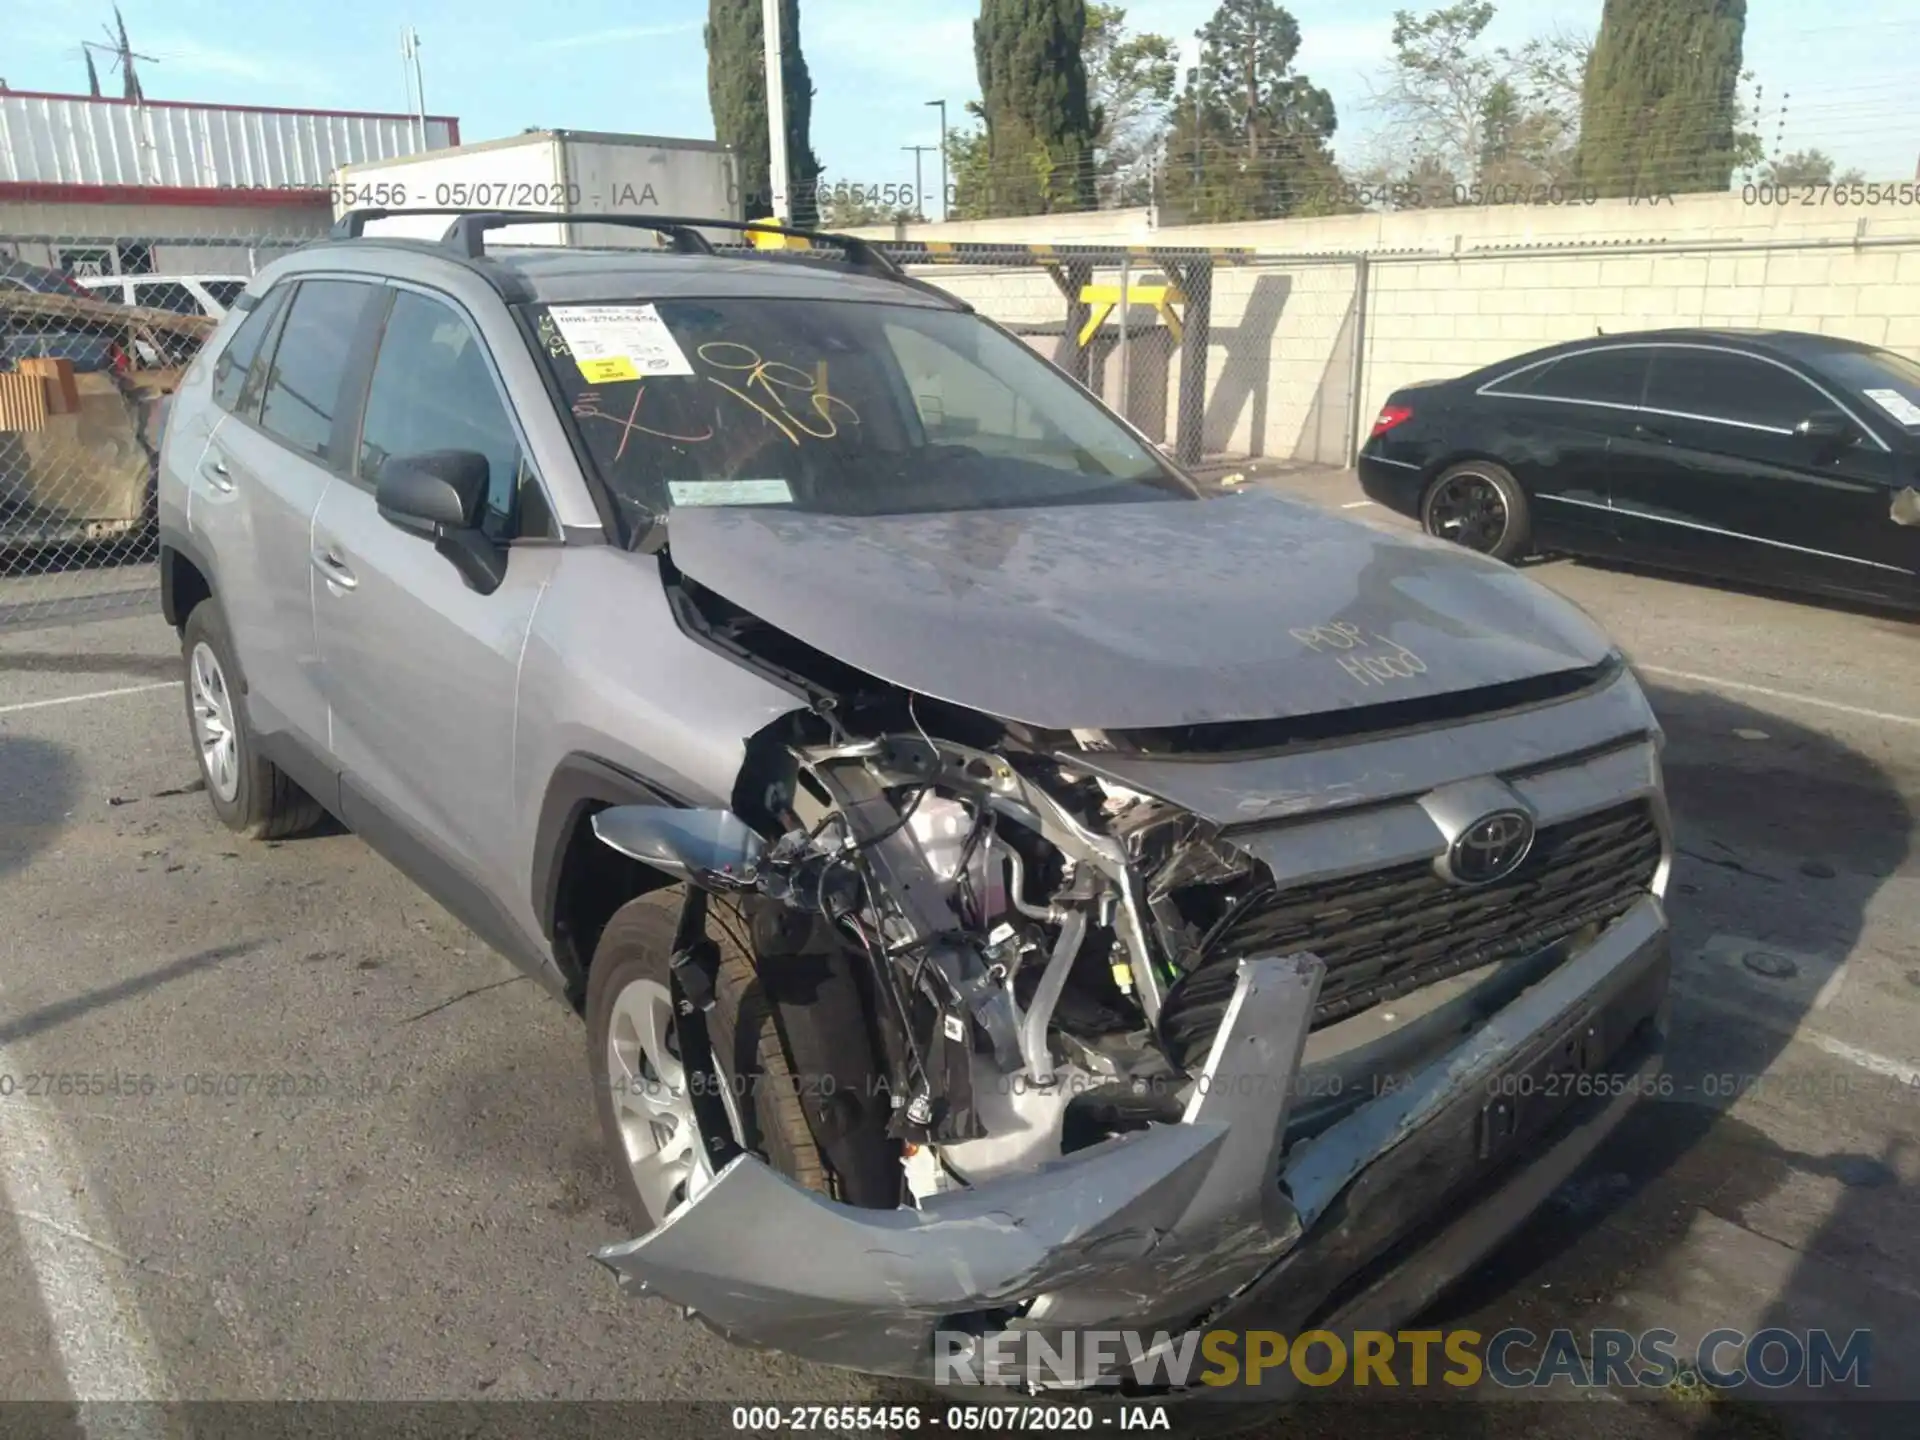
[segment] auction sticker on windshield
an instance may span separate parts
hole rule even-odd
[[[1904,425],[1911,426],[1920,425],[1920,407],[1898,391],[1888,388],[1865,389],[1864,394]]]
[[[786,504],[793,500],[787,480],[777,479],[740,479],[707,481],[669,482],[669,497],[673,504],[683,506]]]
[[[555,306],[548,311],[585,379],[595,382],[629,381],[654,376],[688,376],[695,373],[654,304]]]

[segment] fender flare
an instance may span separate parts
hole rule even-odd
[[[167,623],[177,629],[187,617],[179,612],[173,561],[176,555],[191,563],[206,581],[210,592],[214,590],[213,569],[205,554],[188,534],[172,526],[161,526],[158,532],[158,563],[162,613]]]
[[[591,811],[608,806],[635,804],[685,805],[681,799],[624,767],[586,752],[571,752],[559,761],[549,778],[536,827],[531,872],[531,903],[543,937],[551,944],[555,930],[555,914],[566,844],[581,820]]]

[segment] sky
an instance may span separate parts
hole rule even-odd
[[[270,5],[257,0],[122,0],[125,17],[150,98],[339,109],[402,110],[408,99],[398,33],[404,23],[419,30],[427,109],[460,117],[463,141],[479,141],[534,128],[571,128],[712,139],[701,31],[708,0],[629,0],[620,5],[527,4],[522,0],[350,0]],[[1817,147],[1875,179],[1913,179],[1920,159],[1920,87],[1913,84],[1913,0],[1851,0],[1845,5],[1749,0],[1745,60],[1760,87],[1763,140],[1771,153]],[[871,184],[912,179],[914,159],[902,147],[938,143],[938,118],[926,101],[944,98],[955,124],[978,91],[970,39],[976,0],[801,0],[802,39],[816,89],[812,139],[829,178]],[[1345,162],[1393,150],[1395,138],[1369,103],[1382,87],[1395,8],[1432,9],[1433,0],[1298,0],[1290,5],[1304,36],[1297,68],[1333,94],[1340,121],[1335,150]],[[0,78],[15,90],[85,92],[82,40],[102,41],[113,14],[108,0],[0,0]],[[1602,0],[1511,0],[1500,5],[1488,39],[1508,46],[1554,31],[1593,33]],[[1189,59],[1216,0],[1138,0],[1127,7],[1131,25],[1175,36]],[[926,184],[932,192],[937,156],[929,155]],[[118,76],[102,73],[112,94]]]

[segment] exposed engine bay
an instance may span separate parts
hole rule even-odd
[[[812,948],[830,934],[858,970],[874,1067],[859,1092],[885,1100],[885,1133],[905,1162],[908,1201],[1031,1168],[1114,1136],[1179,1119],[1214,1027],[1203,1020],[1166,1036],[1159,1027],[1169,994],[1225,936],[1235,905],[1258,885],[1259,861],[1222,840],[1216,826],[1074,763],[1143,738],[1038,730],[911,694],[827,658],[682,577],[675,592],[683,622],[801,686],[812,702],[750,740],[731,811],[754,835],[736,873],[703,877],[710,888],[813,918]],[[795,937],[792,919],[754,926],[763,962]]]
[[[1189,725],[1174,731],[1057,730],[995,718],[879,680],[809,646],[678,576],[668,592],[688,633],[781,681],[804,701],[748,738],[728,809],[616,806],[593,818],[602,842],[688,885],[675,965],[687,1018],[713,1002],[709,906],[737,912],[774,1005],[829,1185],[805,1187],[723,1137],[741,1132],[734,1090],[695,1104],[709,1162],[662,1224],[599,1255],[632,1288],[669,1297],[735,1338],[871,1372],[927,1376],[934,1335],[1148,1321],[1188,1327],[1291,1272],[1302,1321],[1360,1265],[1469,1184],[1522,1152],[1552,1107],[1486,1132],[1484,1083],[1518,1066],[1658,1065],[1656,1016],[1665,988],[1666,819],[1651,712],[1618,657],[1464,695],[1350,711],[1288,720]],[[1385,1196],[1321,1247],[1300,1245],[1339,1197],[1371,1188]]]
[[[748,741],[726,835],[704,836],[728,857],[710,862],[694,883],[745,901],[762,964],[778,965],[782,950],[836,948],[856,973],[867,1029],[868,1074],[840,1065],[814,1109],[815,1130],[843,1130],[880,1101],[888,1152],[905,1160],[908,1201],[1030,1168],[1155,1123],[1179,1122],[1231,999],[1237,957],[1289,953],[1274,925],[1300,949],[1325,940],[1326,907],[1304,896],[1303,916],[1288,916],[1259,841],[1097,773],[1102,757],[1155,755],[1169,749],[1284,741],[1274,726],[1190,727],[1184,732],[1053,732],[995,719],[899,689],[833,661],[682,577],[673,591],[684,625],[791,682],[811,701]],[[1448,953],[1378,955],[1323,984],[1313,1018],[1315,1028],[1484,959],[1498,947],[1456,946]],[[1661,843],[1651,821],[1614,838],[1613,874],[1524,936],[1533,949],[1616,915],[1651,885]],[[856,1203],[894,1203],[870,1148],[862,1165],[843,1153],[840,1169]],[[1547,676],[1533,687],[1545,698],[1615,678],[1614,666]],[[1403,911],[1417,907],[1419,887],[1401,883]],[[1348,731],[1366,733],[1365,714],[1344,716]],[[619,849],[618,817],[601,834]],[[1503,896],[1486,891],[1480,908],[1497,909]],[[1381,931],[1383,952],[1406,930]],[[1314,739],[1312,722],[1290,727]]]
[[[885,1133],[907,1157],[907,1192],[915,1198],[1035,1165],[1151,1122],[1179,1119],[1185,1076],[1153,1028],[1177,971],[1166,961],[1138,858],[1156,844],[1164,852],[1151,874],[1189,873],[1194,842],[1175,843],[1164,807],[1031,751],[981,749],[919,728],[859,739],[812,716],[793,716],[789,731],[829,730],[821,738],[759,736],[735,812],[756,834],[733,833],[732,870],[711,867],[696,879],[718,893],[757,897],[756,915],[775,905],[816,921],[809,945],[830,934],[860,971],[876,1068],[859,1089],[886,1102]],[[777,921],[754,928],[766,964],[795,926]],[[1208,873],[1246,873],[1253,861],[1208,855]],[[602,836],[622,849],[617,819],[608,820]]]

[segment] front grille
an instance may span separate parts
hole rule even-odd
[[[1424,861],[1279,891],[1257,890],[1219,928],[1200,963],[1172,987],[1162,1008],[1161,1029],[1177,1063],[1197,1062],[1211,1043],[1234,991],[1236,962],[1244,957],[1315,953],[1327,966],[1314,1018],[1316,1028],[1440,979],[1487,963],[1531,954],[1592,924],[1616,918],[1650,890],[1661,857],[1662,841],[1649,804],[1638,801],[1540,830],[1527,860],[1514,874],[1491,886],[1468,890],[1445,881]]]

